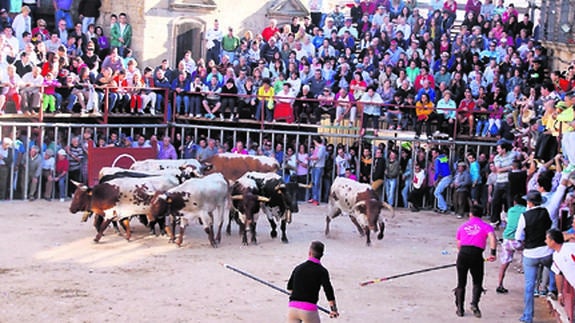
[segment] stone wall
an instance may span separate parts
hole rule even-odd
[[[163,58],[169,59],[172,66],[175,66],[176,57],[176,38],[179,30],[178,25],[183,24],[200,28],[202,32],[212,27],[214,19],[219,19],[221,30],[226,30],[230,26],[234,28],[236,35],[241,36],[247,30],[259,33],[268,23],[268,10],[273,4],[277,4],[278,0],[269,2],[265,1],[213,0],[143,0],[139,1],[113,0],[103,0],[101,9],[102,15],[98,23],[106,27],[106,32],[109,33],[110,17],[112,13],[118,14],[124,11],[128,16],[128,20],[133,29],[132,49],[141,66],[150,65],[158,65]],[[286,2],[288,8],[296,7],[296,10],[304,6],[297,0],[279,0]],[[196,59],[204,56],[205,50],[202,43],[199,52],[194,52],[192,56]]]

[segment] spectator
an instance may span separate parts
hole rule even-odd
[[[423,202],[423,198],[425,191],[425,176],[426,178],[425,170],[421,166],[419,162],[416,162],[414,166],[414,172],[411,191],[409,194],[408,200],[411,204],[410,210],[413,212],[418,212],[422,206]]]
[[[219,58],[221,47],[221,42],[224,35],[222,30],[219,29],[219,21],[215,18],[213,25],[213,27],[207,30],[205,36],[206,46],[207,52],[206,61],[208,62],[213,61],[216,65],[220,62]]]
[[[124,13],[120,13],[118,17],[118,22],[112,26],[110,33],[110,44],[111,48],[117,48],[119,56],[124,56],[124,52],[126,49],[131,47],[132,31],[132,27],[127,21],[127,15]]]
[[[171,144],[171,138],[168,136],[164,136],[162,140],[162,142],[159,146],[158,155],[158,159],[164,160],[169,159],[174,160],[178,158],[177,155],[175,147]]]
[[[463,218],[470,206],[469,199],[470,201],[470,188],[472,184],[470,173],[467,169],[467,164],[462,161],[457,164],[457,169],[451,186],[454,190],[454,207],[457,218]]]
[[[206,113],[205,117],[211,120],[216,118],[215,114],[220,110],[221,106],[221,95],[222,89],[219,85],[217,76],[213,75],[210,79],[210,81],[208,85],[204,87],[204,92],[207,92],[205,98],[202,102],[203,107]],[[222,121],[224,120],[223,113],[220,113],[220,120]]]
[[[430,122],[435,119],[434,112],[434,106],[429,97],[428,93],[422,93],[420,97],[416,104],[416,115],[417,119],[415,127],[416,134],[414,139],[418,139],[421,134],[422,126],[426,124],[426,129],[428,141],[431,137],[431,131]]]
[[[81,0],[78,6],[78,13],[82,23],[82,32],[85,33],[88,31],[88,26],[91,24],[95,24],[96,19],[100,16],[101,0]]]
[[[355,122],[357,110],[355,103],[355,98],[352,93],[348,93],[348,89],[343,87],[339,89],[339,92],[335,95],[336,109],[335,126],[345,126],[344,117],[349,116],[348,126],[352,127]],[[379,96],[374,90],[372,96],[376,98],[370,98],[366,99],[366,102],[370,102],[372,99],[377,101],[377,96]],[[365,115],[365,108],[364,110],[364,117]],[[365,94],[368,95],[368,93]]]
[[[501,264],[499,274],[498,286],[496,292],[500,294],[504,294],[508,293],[508,289],[503,286],[503,282],[506,271],[513,260],[514,251],[521,251],[522,247],[521,243],[515,239],[515,234],[520,216],[526,211],[526,202],[522,196],[516,195],[514,198],[514,205],[508,210],[507,217],[507,221],[503,235],[502,250],[500,256],[500,260]]]
[[[435,188],[434,195],[437,201],[437,212],[443,214],[448,213],[448,206],[443,195],[452,182],[452,178],[449,160],[445,153],[437,148],[433,148],[432,151],[433,162],[435,166],[435,175],[434,173]]]
[[[237,122],[239,119],[237,100],[238,89],[233,78],[229,78],[221,89],[221,93],[224,94],[221,100],[220,117],[223,117],[225,112],[228,110],[230,111],[230,116],[229,120]]]
[[[190,83],[185,72],[180,72],[178,78],[172,82],[171,87],[172,92],[175,96],[175,105],[174,112],[178,115],[188,115],[190,102],[189,101],[189,95],[186,93],[190,91]],[[182,103],[183,105],[183,111],[182,108]]]
[[[6,101],[10,100],[14,102],[16,108],[16,112],[19,114],[23,113],[21,109],[21,97],[19,93],[20,88],[24,85],[20,77],[16,74],[14,65],[8,65],[6,68],[6,73],[3,78],[1,83],[2,87],[2,94]]]
[[[274,101],[274,97],[275,95],[273,87],[271,87],[271,83],[270,79],[266,78],[262,82],[262,86],[258,90],[257,96],[258,100],[263,101],[263,103],[258,105],[255,115],[255,120],[262,120],[262,118],[265,118],[265,121],[272,121],[273,117]]]
[[[63,152],[65,157],[67,156],[69,163],[66,172],[69,176],[68,193],[71,197],[77,187],[71,182],[74,181],[80,183],[84,183],[84,179],[82,176],[82,166],[84,162],[85,157],[85,152],[83,148],[80,143],[80,138],[77,136],[72,136],[70,143]],[[58,164],[56,170],[56,176],[62,179],[66,174],[62,175],[62,172],[58,172]],[[65,194],[61,188],[60,195],[61,200]],[[60,155],[60,150],[58,154]]]
[[[13,30],[16,37],[19,41],[20,45],[17,49],[24,49],[24,44],[23,35],[25,31],[31,34],[31,25],[30,8],[27,6],[22,6],[21,13],[15,16],[12,25]]]
[[[67,154],[64,149],[60,149],[57,154],[58,156],[55,166],[55,170],[53,178],[53,182],[57,183],[58,187],[59,198],[60,202],[64,202],[66,195],[66,178],[71,170],[70,169],[70,163],[67,158]],[[71,173],[69,174],[70,180],[74,180]],[[71,188],[73,189],[76,187],[74,186]]]
[[[61,107],[56,106],[56,98],[55,93],[56,87],[61,86],[60,82],[53,77],[52,73],[48,73],[45,78],[43,84],[43,92],[44,92],[42,100],[42,111],[46,112],[47,110],[51,113],[53,113]]]
[[[73,25],[72,18],[70,12],[73,2],[72,0],[53,0],[54,9],[55,13],[55,21],[59,22],[64,20],[66,29],[72,29]]]
[[[95,32],[97,39],[97,43],[98,47],[97,53],[100,59],[102,60],[109,54],[110,46],[110,42],[107,36],[105,35],[101,26],[96,26],[95,31]]]
[[[397,157],[397,153],[395,151],[391,150],[385,165],[385,192],[387,203],[392,206],[395,206],[395,199],[397,191],[398,183],[398,178],[401,172],[400,162]]]
[[[313,204],[317,206],[320,202],[321,198],[320,194],[321,192],[321,187],[323,172],[325,166],[326,152],[326,148],[321,137],[317,136],[313,138],[314,146],[314,150],[313,154],[309,157],[311,169],[312,193],[312,198],[307,202]]]

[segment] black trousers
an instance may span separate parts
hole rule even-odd
[[[506,183],[496,183],[494,187],[493,193],[492,204],[490,219],[492,223],[500,222],[501,219],[500,214],[503,209],[503,204],[506,204],[505,210],[510,209],[512,200],[510,194],[509,182]]]
[[[484,274],[484,268],[483,249],[473,246],[462,246],[458,254],[456,263],[457,273],[457,288],[466,288],[468,272],[471,273],[473,285],[481,287],[482,285]]]

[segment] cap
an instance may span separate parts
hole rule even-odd
[[[324,86],[323,91],[330,92],[331,92],[331,88],[329,87],[325,87]]]
[[[62,155],[63,156],[67,155],[65,150],[64,149],[60,149],[59,151],[58,149],[58,155]]]
[[[45,154],[51,157],[54,156],[54,151],[52,149],[48,148],[47,150],[46,148]]]
[[[465,167],[468,165],[464,162],[458,162],[457,166],[460,167],[458,166]]]
[[[441,55],[441,57],[449,57],[449,53],[445,52],[442,52]]]
[[[3,8],[1,9],[0,10],[0,14],[3,14],[7,12],[8,11],[4,8]]]
[[[527,194],[523,196],[523,200],[524,199],[528,202],[530,202],[536,205],[539,205],[545,202],[546,200],[547,199],[543,198],[540,192],[536,190],[530,190]]]
[[[10,145],[12,144],[12,139],[8,137],[4,137],[2,142],[3,144]]]
[[[533,59],[533,63],[540,63],[542,62],[542,58],[540,57],[534,57]]]
[[[542,46],[540,45],[538,45],[533,48],[536,50],[542,50]]]

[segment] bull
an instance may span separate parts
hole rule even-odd
[[[342,214],[347,214],[358,230],[361,236],[366,235],[366,245],[371,246],[370,231],[378,232],[377,239],[381,240],[384,235],[385,224],[381,212],[382,208],[388,208],[394,217],[394,209],[388,204],[381,201],[370,185],[361,183],[344,177],[338,177],[334,181],[330,189],[328,205],[328,212],[326,219],[325,236],[329,235],[331,220]]]

